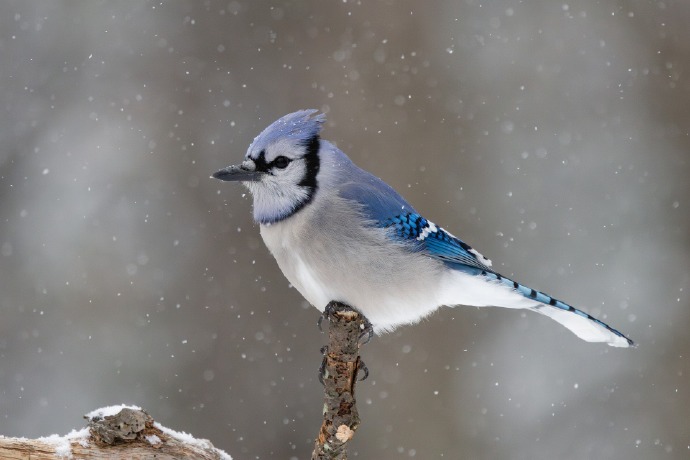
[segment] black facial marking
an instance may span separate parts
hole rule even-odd
[[[255,166],[257,171],[264,172],[268,172],[269,168],[269,164],[267,163],[265,158],[266,154],[265,150],[262,150],[259,154],[258,159],[254,160]]]
[[[304,177],[298,185],[310,188],[310,196],[312,195],[317,187],[317,181],[316,177],[320,168],[320,160],[318,154],[320,146],[320,140],[317,134],[305,142],[306,153],[304,159],[306,163],[306,172]]]

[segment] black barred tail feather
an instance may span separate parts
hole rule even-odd
[[[494,280],[512,289],[526,298],[535,300],[535,305],[529,309],[549,317],[563,325],[584,340],[592,342],[605,342],[612,346],[619,347],[634,347],[634,342],[622,333],[596,318],[542,292],[533,289],[493,272],[487,271],[482,271],[481,275],[490,280]]]

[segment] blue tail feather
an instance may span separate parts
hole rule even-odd
[[[627,341],[629,346],[635,346],[634,342],[619,331],[613,328],[607,324],[583,311],[576,308],[549,295],[531,288],[491,271],[482,271],[481,275],[491,280],[495,280],[513,289],[526,298],[532,299],[545,305],[543,307],[539,306],[534,307],[537,311],[541,308],[548,306],[572,313],[587,319],[595,323],[609,331],[615,335]]]

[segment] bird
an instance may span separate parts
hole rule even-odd
[[[471,246],[418,213],[402,196],[381,179],[355,165],[345,153],[319,135],[327,117],[314,108],[288,114],[269,125],[253,140],[240,164],[228,166],[211,175],[217,180],[241,182],[250,192],[253,199],[253,219],[259,226],[262,239],[287,279],[308,302],[323,312],[331,301],[341,302],[356,309],[366,317],[377,334],[391,331],[400,326],[418,322],[443,306],[491,306],[530,310],[553,319],[585,341],[602,342],[614,347],[630,347],[635,344],[627,336],[591,315],[551,296],[502,275],[492,268],[492,262]]]

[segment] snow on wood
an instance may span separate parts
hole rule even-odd
[[[0,458],[10,460],[26,459],[39,460],[68,459],[155,458],[164,460],[180,458],[206,460],[232,460],[231,456],[222,450],[215,448],[209,440],[195,438],[190,434],[169,429],[154,421],[148,413],[136,406],[118,405],[97,409],[84,416],[88,423],[88,427],[72,431],[65,436],[53,435],[36,439],[0,437]]]

